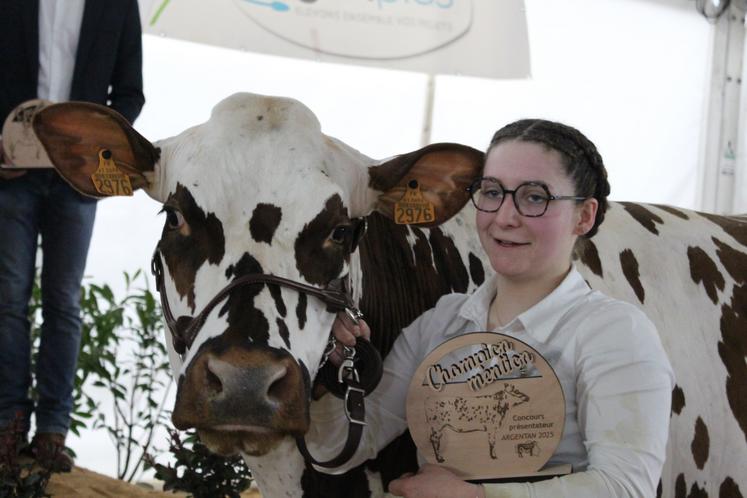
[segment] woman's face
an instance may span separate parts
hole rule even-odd
[[[513,281],[522,282],[560,277],[568,270],[574,244],[578,236],[584,234],[593,226],[597,203],[596,199],[588,199],[582,203],[569,200],[551,201],[544,215],[536,218],[526,217],[519,214],[511,196],[507,195],[499,210],[493,213],[478,211],[476,217],[479,237],[494,270],[503,277]],[[536,143],[513,140],[494,146],[487,156],[483,176],[496,178],[505,189],[512,190],[526,182],[538,182],[546,185],[551,195],[562,196],[575,194],[573,183],[565,172],[559,153]]]

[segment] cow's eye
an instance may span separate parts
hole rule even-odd
[[[164,207],[164,211],[166,214],[166,224],[167,228],[175,230],[180,228],[184,225],[185,221],[183,216],[181,212],[176,209],[169,207]]]
[[[351,227],[346,225],[337,226],[331,233],[330,238],[333,242],[339,243],[341,244],[345,242],[351,232]]]

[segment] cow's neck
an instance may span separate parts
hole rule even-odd
[[[412,229],[402,225],[396,225],[381,215],[374,213],[368,217],[368,232],[362,241],[359,252],[362,279],[359,306],[372,330],[372,343],[385,356],[401,330],[426,310],[431,309],[442,295],[453,292],[466,292],[471,284],[470,274],[452,241],[438,228],[430,230]]]
[[[260,457],[245,456],[244,458],[263,496],[269,497],[300,498],[304,495],[301,485],[301,478],[303,474],[305,465],[302,457],[297,448],[293,438],[287,437],[274,449],[267,454]]]

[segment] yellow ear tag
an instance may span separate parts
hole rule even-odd
[[[411,224],[432,223],[435,219],[435,208],[433,204],[425,199],[421,191],[417,180],[411,180],[408,185],[404,195],[394,206],[394,221],[398,224]]]
[[[107,149],[102,149],[99,153],[99,164],[97,170],[91,175],[91,179],[97,192],[106,196],[133,196],[133,191],[129,177],[118,168],[113,160],[111,152]]]

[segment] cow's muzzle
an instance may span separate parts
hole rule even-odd
[[[172,420],[175,426],[181,430],[196,428],[201,439],[212,451],[224,455],[230,455],[242,451],[249,454],[258,455],[266,453],[285,436],[297,436],[305,434],[309,425],[309,381],[296,361],[286,352],[266,347],[218,346],[208,343],[197,354],[180,380]]]

